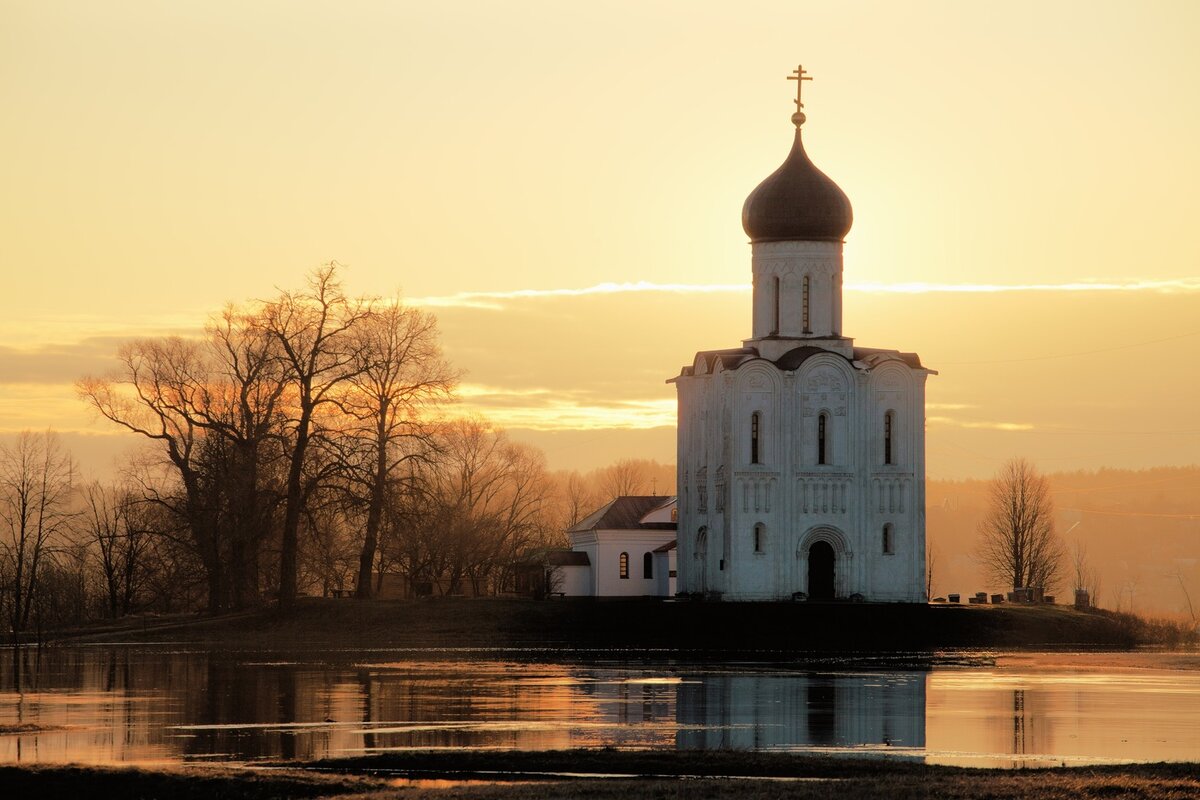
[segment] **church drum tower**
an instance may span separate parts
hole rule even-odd
[[[753,297],[752,336],[736,349],[699,352],[675,379],[678,395],[678,591],[726,600],[835,599],[851,598],[887,602],[925,602],[925,487],[924,432],[925,378],[932,373],[913,353],[858,347],[842,333],[843,241],[852,224],[852,208],[844,192],[812,163],[802,144],[801,127],[806,120],[800,96],[807,73],[799,67],[789,79],[797,81],[794,145],[783,164],[749,195],[743,209],[743,226],[752,244]]]

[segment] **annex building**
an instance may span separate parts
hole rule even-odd
[[[842,328],[843,242],[852,225],[852,206],[843,191],[810,161],[800,135],[805,120],[800,90],[807,73],[798,68],[794,144],[784,163],[748,195],[741,219],[752,246],[752,335],[735,348],[699,352],[673,381],[678,392],[678,591],[728,600],[825,599],[914,602],[925,601],[925,380],[931,373],[913,353],[857,346]]]

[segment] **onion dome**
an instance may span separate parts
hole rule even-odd
[[[850,201],[844,192],[809,159],[802,142],[801,127],[806,120],[798,90],[797,111],[792,117],[796,130],[792,149],[784,163],[754,189],[745,201],[742,216],[743,227],[752,242],[797,240],[808,241],[842,241],[851,228],[853,217]],[[792,79],[809,80],[800,68]]]

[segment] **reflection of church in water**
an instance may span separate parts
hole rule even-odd
[[[797,91],[794,145],[784,164],[752,191],[743,208],[743,226],[752,243],[753,296],[752,335],[739,348],[699,352],[674,380],[678,391],[678,591],[733,600],[771,600],[803,595],[811,599],[859,597],[872,601],[925,601],[924,385],[930,373],[913,353],[858,347],[842,331],[842,249],[853,218],[849,200],[838,186],[812,164],[802,144],[801,125],[806,121]],[[793,76],[801,87],[808,78],[800,68]]]
[[[884,746],[902,749],[923,749],[926,741],[925,674],[918,672],[900,672],[884,676],[869,674],[749,674],[707,675],[701,680],[683,682],[678,688],[676,711],[677,725],[676,744],[679,749],[763,749],[834,748]]]

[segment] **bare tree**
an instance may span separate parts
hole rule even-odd
[[[1086,543],[1081,539],[1076,539],[1071,546],[1070,552],[1074,589],[1077,592],[1081,590],[1087,592],[1090,605],[1099,606],[1099,597],[1101,582],[1099,572],[1091,565]]]
[[[506,436],[480,419],[457,419],[443,426],[437,462],[424,469],[425,501],[429,507],[423,526],[436,534],[425,537],[428,548],[422,560],[426,578],[436,581],[447,595],[462,591],[468,579],[475,594],[497,589],[511,580],[511,568],[519,556],[545,541],[553,525],[547,521],[549,482],[541,452],[509,442]]]
[[[118,348],[119,372],[109,377],[85,377],[76,384],[79,395],[107,419],[158,444],[179,483],[180,493],[161,492],[156,484],[147,486],[159,504],[185,522],[190,543],[204,568],[210,611],[216,613],[224,608],[224,566],[215,514],[207,500],[201,456],[203,431],[188,411],[198,383],[203,386],[209,382],[201,343],[176,337],[130,341]]]
[[[29,626],[30,616],[38,601],[41,572],[57,539],[66,536],[71,518],[70,499],[75,473],[74,463],[53,432],[35,434],[27,431],[20,433],[13,447],[0,446],[0,560],[0,574],[7,590],[4,599],[13,642]]]
[[[372,597],[372,581],[388,486],[406,475],[400,468],[408,461],[427,458],[435,447],[427,416],[429,406],[450,398],[458,376],[440,354],[435,317],[418,309],[406,308],[398,300],[384,305],[356,328],[354,352],[359,364],[339,405],[358,423],[350,434],[363,444],[348,476],[352,484],[361,490],[353,493],[366,508],[366,523],[359,561],[356,597]]]
[[[601,492],[610,500],[621,496],[642,494],[648,487],[649,481],[649,462],[638,459],[621,459],[603,470],[600,478]]]
[[[93,546],[103,580],[107,610],[112,619],[126,615],[132,611],[145,579],[151,532],[149,504],[137,497],[129,487],[109,486],[94,482],[82,488],[84,508],[80,518],[79,528],[89,549]]]
[[[178,484],[146,483],[147,496],[186,522],[191,543],[203,565],[208,585],[210,611],[218,612],[231,603],[237,609],[258,598],[258,552],[271,525],[273,491],[263,485],[269,458],[280,458],[279,410],[283,390],[283,362],[271,339],[244,312],[229,307],[208,324],[205,339],[164,338],[133,341],[119,348],[120,371],[106,378],[85,378],[78,383],[79,394],[106,418],[159,444]]]
[[[1017,458],[1006,463],[991,483],[989,507],[980,526],[979,555],[985,567],[995,580],[1016,588],[1033,587],[1052,592],[1061,579],[1063,547],[1054,530],[1052,505],[1047,482],[1028,461]]]
[[[264,304],[258,316],[258,323],[263,331],[277,343],[285,369],[288,399],[293,411],[287,425],[289,451],[280,549],[279,598],[281,607],[288,608],[294,604],[298,585],[298,537],[306,499],[313,485],[306,486],[305,471],[310,442],[322,434],[317,416],[323,407],[334,402],[339,389],[363,370],[363,360],[357,356],[355,330],[371,313],[369,302],[347,298],[338,279],[338,263],[332,262],[315,270],[310,277],[307,291],[298,293],[285,292],[275,300]]]
[[[564,532],[582,520],[589,514],[593,512],[600,503],[593,488],[579,472],[573,470],[560,477],[559,497],[562,503],[561,516],[559,526]]]
[[[1196,614],[1191,599],[1187,584],[1184,578],[1182,568],[1177,560],[1176,565],[1176,570],[1174,574],[1178,582],[1185,599],[1189,616],[1194,624],[1197,620]]]

